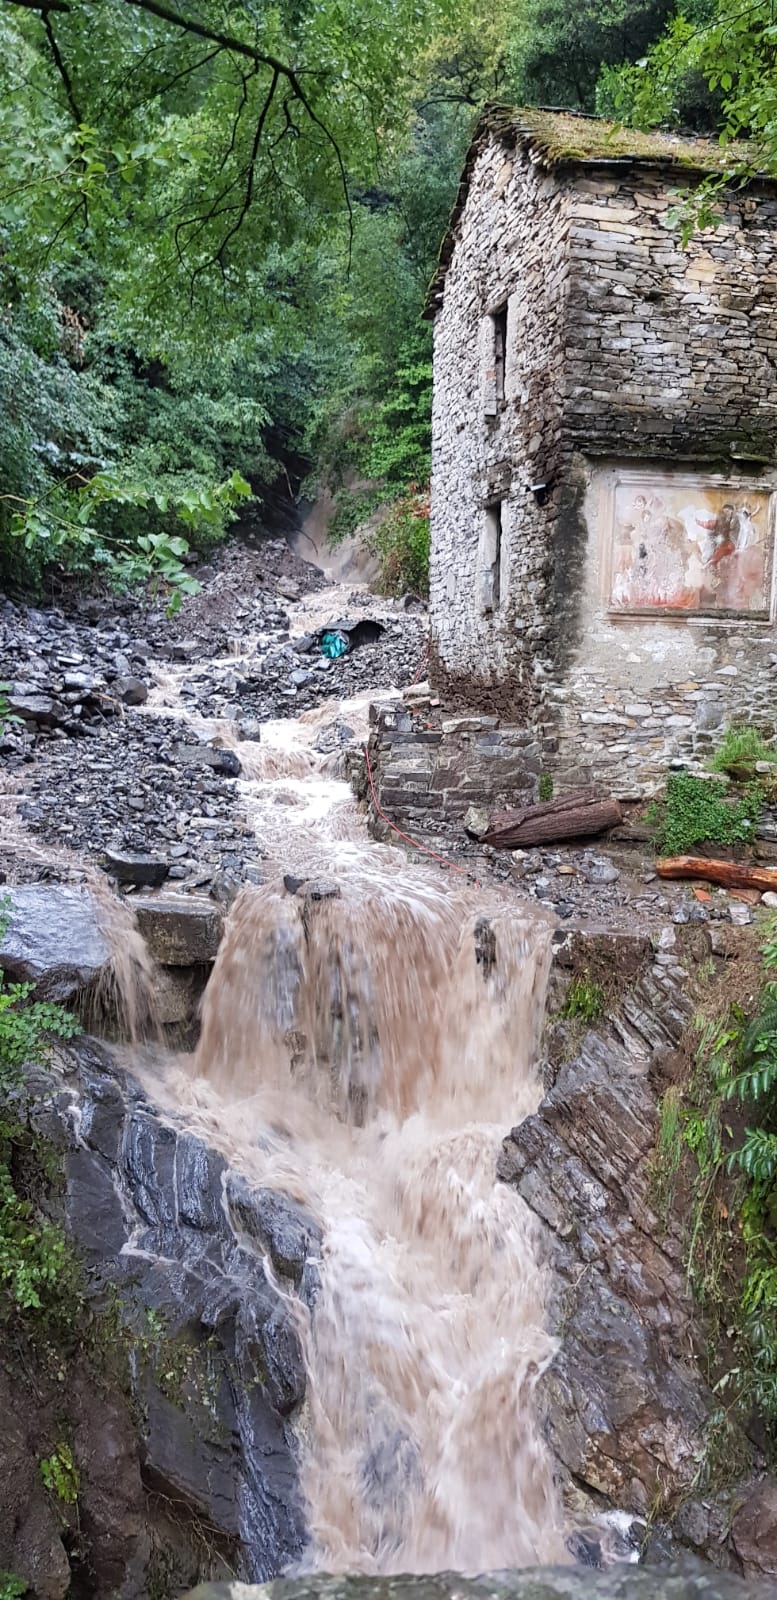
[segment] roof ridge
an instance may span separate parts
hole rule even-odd
[[[433,317],[440,304],[446,274],[455,248],[458,223],[466,202],[472,174],[483,145],[493,136],[514,147],[520,141],[546,168],[636,165],[666,167],[691,176],[736,176],[736,168],[753,148],[743,142],[727,145],[708,137],[654,130],[648,131],[628,128],[622,124],[577,111],[553,110],[541,107],[515,107],[503,102],[492,102],[481,111],[474,126],[447,232],[442,242],[437,267],[428,292],[424,315]],[[747,182],[760,177],[775,182],[771,174],[754,172],[741,180]]]

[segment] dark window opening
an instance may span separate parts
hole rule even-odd
[[[499,609],[501,597],[502,523],[503,502],[499,501],[493,503],[486,508],[486,522],[484,544],[483,583],[483,613],[492,613]]]
[[[508,306],[506,301],[502,306],[492,313],[495,392],[497,406],[505,403],[505,387],[507,340]]]

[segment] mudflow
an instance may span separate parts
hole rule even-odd
[[[335,712],[366,732],[367,697],[262,728],[262,746],[243,747],[242,801],[263,845],[301,875],[296,894],[281,880],[243,889],[235,903],[204,1002],[201,1041],[195,1058],[154,1075],[153,1096],[250,1179],[286,1192],[313,1212],[323,1228],[322,1260],[307,1267],[316,1285],[311,1316],[302,1299],[289,1295],[308,1367],[307,1399],[300,1425],[300,1467],[311,1540],[302,1569],[383,1573],[492,1570],[568,1559],[550,1463],[533,1401],[536,1383],[556,1348],[543,1326],[544,1276],[537,1258],[533,1217],[514,1190],[494,1180],[504,1132],[536,1108],[542,1095],[534,1064],[550,959],[550,927],[540,911],[511,905],[434,866],[409,865],[402,852],[370,843],[347,785],[312,745],[318,726]]]
[[[554,1352],[543,1326],[543,1278],[535,1255],[532,1218],[515,1192],[493,1181],[503,1131],[535,1107],[540,1096],[532,1065],[549,959],[549,929],[496,906],[485,914],[480,896],[424,872],[371,867],[364,861],[341,879],[338,894],[288,893],[281,884],[245,889],[237,900],[205,1000],[202,1035],[192,1077],[182,1068],[165,1085],[178,1113],[246,1175],[288,1192],[321,1219],[324,1240],[313,1316],[294,1298],[310,1380],[299,1451],[311,1539],[307,1568],[385,1573],[453,1569],[470,1572],[565,1558],[549,1460],[533,1406],[535,1382]]]

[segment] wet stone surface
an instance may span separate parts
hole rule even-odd
[[[114,1284],[128,1339],[135,1342],[134,1384],[140,1405],[144,1473],[174,1501],[183,1501],[225,1538],[239,1541],[245,1575],[260,1579],[276,1572],[301,1552],[304,1533],[291,1419],[305,1396],[304,1364],[289,1292],[305,1307],[313,1285],[321,1235],[317,1221],[284,1194],[252,1187],[198,1138],[163,1121],[138,1084],[120,1070],[107,1048],[87,1038],[57,1052],[57,1070],[40,1075],[32,1121],[63,1151],[65,1176],[64,1211],[68,1229],[89,1267],[93,1286]],[[283,1293],[272,1284],[274,1270],[283,1271]],[[248,1216],[258,1218],[255,1228],[244,1225]]]
[[[278,1580],[258,1587],[236,1584],[205,1584],[190,1593],[184,1600],[767,1600],[772,1591],[762,1583],[696,1567],[692,1562],[688,1568],[674,1567],[663,1570],[636,1570],[632,1567],[606,1573],[560,1568],[531,1569],[519,1572],[505,1572],[473,1578],[443,1573],[429,1576],[369,1577],[333,1577],[325,1575],[299,1579]]]

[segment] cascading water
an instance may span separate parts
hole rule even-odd
[[[311,1263],[313,1312],[289,1290],[308,1369],[307,1399],[299,1427],[300,1470],[310,1532],[304,1570],[373,1572],[478,1571],[569,1559],[551,1467],[534,1404],[535,1383],[555,1351],[543,1319],[544,1282],[535,1247],[533,1216],[513,1190],[494,1181],[497,1157],[504,1132],[537,1107],[541,1091],[534,1065],[550,957],[550,926],[538,908],[520,907],[368,841],[348,789],[313,745],[319,727],[336,715],[358,728],[366,717],[367,699],[262,727],[262,745],[241,747],[245,806],[264,848],[298,875],[243,890],[234,906],[204,1002],[201,1041],[195,1058],[154,1083],[156,1096],[252,1181],[288,1193],[318,1217],[323,1237],[321,1262]]]
[[[310,1382],[301,1443],[301,1469],[311,1535],[309,1567],[380,1572],[490,1569],[564,1558],[550,1465],[533,1408],[533,1389],[554,1348],[543,1327],[543,1284],[533,1247],[531,1215],[513,1191],[494,1182],[496,1158],[504,1130],[535,1107],[539,1093],[532,1066],[549,960],[550,928],[421,870],[396,870],[389,851],[389,870],[364,860],[337,887],[316,882],[291,895],[280,884],[244,890],[235,906],[205,1001],[202,1036],[189,1087],[178,1087],[201,1131],[249,1175],[289,1193],[316,1213],[325,1231],[319,1286],[312,1317],[297,1305]]]

